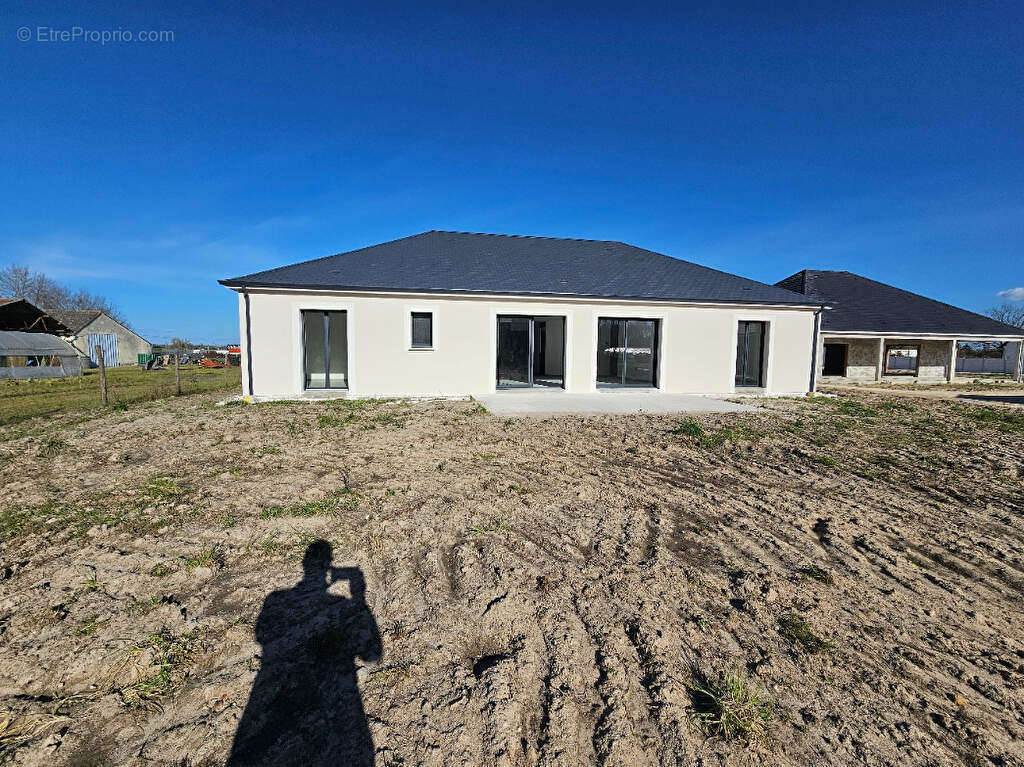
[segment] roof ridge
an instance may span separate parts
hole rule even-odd
[[[631,247],[637,247],[621,241],[615,240],[572,237],[558,237],[538,235],[530,235],[484,232],[477,232],[454,230],[441,230],[435,229],[424,233],[435,233],[465,235],[492,237],[503,237],[519,239],[536,239],[562,241],[583,242],[610,243],[624,245]]]

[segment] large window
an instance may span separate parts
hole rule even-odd
[[[308,310],[302,312],[304,345],[304,384],[306,389],[348,389],[347,332],[347,311],[330,311]]]
[[[759,321],[739,321],[738,326],[735,383],[735,387],[743,387],[764,388],[765,357],[767,330],[767,323]]]
[[[433,347],[433,314],[429,312],[411,312],[411,344],[412,348],[421,349],[429,349]]]
[[[607,386],[624,386],[657,387],[658,335],[658,321],[647,319],[598,318],[597,379],[599,384]]]

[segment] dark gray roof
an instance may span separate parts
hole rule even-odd
[[[56,318],[70,329],[72,333],[77,333],[103,313],[99,310],[62,310],[55,309],[51,310],[47,310],[50,315]]]
[[[953,335],[1024,336],[1024,331],[978,314],[845,271],[803,270],[775,284],[828,304],[832,308],[822,313],[822,331]]]
[[[520,295],[607,297],[669,301],[692,301],[726,303],[759,303],[812,306],[818,302],[796,293],[619,242],[610,241],[432,231],[341,254],[220,281],[231,288],[261,287]]]

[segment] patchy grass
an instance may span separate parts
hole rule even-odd
[[[156,672],[121,690],[120,695],[125,705],[134,708],[150,705],[176,688],[187,678],[187,666],[194,654],[194,645],[198,635],[198,630],[176,637],[165,628],[136,644],[132,654],[138,654],[151,651],[154,656],[152,665],[156,668]]]
[[[141,535],[154,530],[162,524],[161,520],[155,519],[143,513],[141,508],[133,504],[108,506],[100,504],[82,506],[51,501],[36,505],[0,507],[0,543],[26,535],[47,533],[79,537],[92,527],[100,526],[119,527]]]
[[[165,577],[174,573],[177,572],[177,568],[164,563],[161,563],[154,566],[149,572],[150,575],[156,577]]]
[[[169,598],[162,596],[154,596],[147,599],[137,599],[132,602],[128,609],[130,613],[137,615],[145,615],[151,612],[163,604],[169,603]]]
[[[93,616],[80,623],[75,633],[80,636],[90,636],[96,633],[97,630],[107,622],[106,620],[98,620],[97,616]]]
[[[392,426],[396,428],[404,428],[406,424],[405,413],[392,410],[379,410],[375,412],[367,412],[376,406],[389,404],[397,401],[390,399],[356,399],[352,400],[337,400],[330,403],[330,411],[318,414],[316,424],[318,428],[326,428],[350,426],[357,426],[365,430],[371,430],[381,426]]]
[[[225,563],[225,556],[223,550],[217,545],[213,545],[191,556],[185,556],[181,558],[184,567],[188,570],[192,570],[199,567],[216,568],[222,567]]]
[[[750,742],[767,740],[769,725],[776,716],[776,707],[767,697],[764,691],[745,674],[739,666],[734,666],[726,672],[710,677],[694,669],[695,682],[688,686],[695,713],[692,717],[711,734],[727,740],[740,739]]]
[[[99,375],[97,370],[84,371],[82,377],[17,381],[8,379],[0,380],[0,425],[9,424],[30,418],[88,411],[103,412],[99,392]],[[133,403],[174,397],[174,369],[150,371],[131,366],[107,369],[109,399],[112,408],[123,409]],[[181,382],[183,394],[240,389],[241,368],[207,369],[197,365],[181,367]]]
[[[791,613],[782,617],[779,622],[781,635],[808,653],[814,654],[833,649],[832,644],[814,633],[809,625],[803,617],[795,613]]]
[[[155,501],[167,501],[172,500],[184,494],[185,490],[179,485],[176,477],[168,475],[164,476],[154,476],[147,480],[140,489],[140,493],[145,497]]]
[[[343,487],[320,500],[285,506],[272,506],[264,508],[259,514],[260,519],[267,519],[283,517],[335,517],[358,508],[361,496],[358,492],[347,487]]]
[[[694,438],[702,448],[713,448],[727,442],[756,441],[765,436],[763,432],[746,424],[740,423],[730,426],[720,428],[709,432],[694,418],[686,418],[677,422],[675,426],[670,432],[674,435]]]
[[[830,404],[834,403],[835,411],[841,414],[858,418],[870,418],[878,416],[878,410],[868,406],[852,398],[839,398],[837,399],[827,399],[821,400]]]
[[[1003,432],[1011,432],[1024,431],[1024,410],[1005,408],[987,407],[975,405],[962,405],[957,408],[957,413],[979,426],[993,428]]]
[[[469,536],[481,535],[493,532],[500,532],[512,529],[511,525],[501,518],[495,517],[488,522],[477,524],[467,529],[466,534]]]
[[[799,573],[803,576],[820,582],[826,584],[832,584],[834,580],[832,574],[817,565],[808,565],[799,569]]]

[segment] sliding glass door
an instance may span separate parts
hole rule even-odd
[[[735,383],[735,387],[745,387],[762,388],[764,384],[765,341],[767,334],[767,323],[758,321],[739,321],[738,327]]]
[[[348,389],[347,332],[347,313],[343,311],[331,311],[307,310],[302,312],[304,351],[304,385],[306,389]]]
[[[658,321],[644,319],[598,318],[597,380],[600,385],[616,386],[657,387]]]
[[[498,317],[497,357],[497,387],[503,388],[528,387],[532,385],[531,374],[531,336],[530,319],[525,317]]]
[[[497,321],[497,388],[548,387],[564,387],[565,317],[498,316]]]

